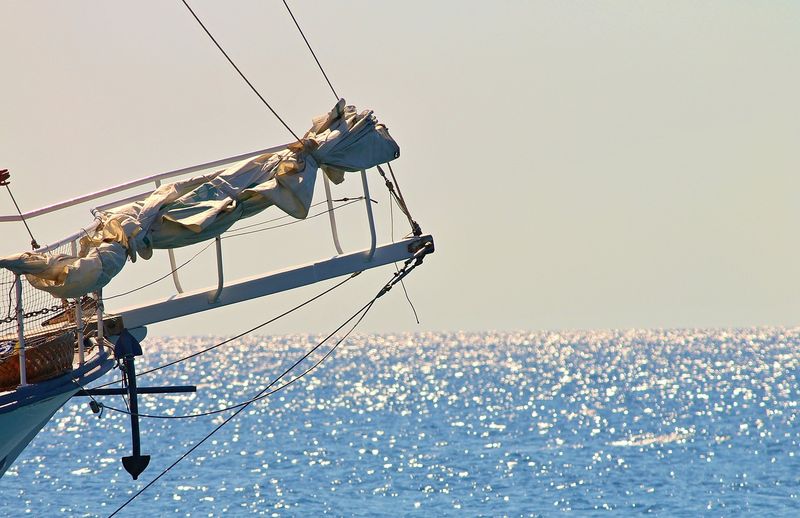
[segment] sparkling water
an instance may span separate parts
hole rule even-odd
[[[119,516],[311,515],[316,514],[378,516],[420,515],[548,516],[570,511],[578,516],[605,515],[610,510],[630,514],[651,513],[665,516],[800,515],[800,428],[797,417],[800,329],[749,329],[519,333],[467,333],[360,336],[351,338],[315,371],[284,390],[250,406],[120,512]],[[232,413],[189,419],[142,419],[142,452],[153,456],[149,467],[136,482],[123,469],[119,457],[130,455],[129,416],[106,409],[99,420],[81,397],[60,410],[1,481],[0,513],[11,516],[107,516]],[[247,337],[183,364],[140,378],[139,385],[197,384],[197,395],[140,396],[141,413],[174,416],[210,411],[249,399],[317,342],[318,336]],[[139,370],[172,360],[218,342],[218,337],[147,339]],[[125,409],[122,397],[104,397],[105,404]]]

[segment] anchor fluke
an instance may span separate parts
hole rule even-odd
[[[139,475],[146,469],[150,461],[150,455],[139,455],[137,456],[130,456],[122,457],[122,462],[125,469],[132,477],[136,481]]]

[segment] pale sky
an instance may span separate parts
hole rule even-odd
[[[402,147],[395,171],[415,217],[436,239],[437,251],[406,283],[423,323],[417,326],[399,289],[378,305],[360,330],[378,332],[392,331],[797,325],[800,321],[800,247],[797,241],[800,150],[800,2],[703,2],[318,2],[294,0],[290,3],[339,94],[360,108],[372,108]],[[0,168],[11,168],[15,196],[26,211],[138,177],[291,141],[287,133],[228,65],[179,2],[29,2],[1,1],[2,43],[0,47]],[[299,134],[309,129],[311,117],[328,111],[335,101],[280,1],[193,2],[194,9],[252,81]],[[330,256],[334,251],[323,218],[310,223],[226,242],[226,273],[229,279]],[[274,296],[151,328],[154,334],[233,334],[268,318],[321,289],[314,287],[284,296]],[[261,332],[325,332],[367,300],[391,274],[388,268],[360,277],[353,286],[294,318]],[[30,223],[40,243],[52,242],[91,222],[88,205],[59,218],[37,218]],[[105,294],[121,293],[169,270],[164,253],[128,266]],[[369,243],[359,208],[342,215],[344,246],[352,251]],[[185,287],[192,289],[216,283],[211,250],[185,271]],[[29,242],[20,224],[3,224],[0,255],[25,250]],[[378,177],[372,176],[381,241],[389,240],[388,203]],[[334,195],[358,195],[361,184],[355,173]],[[137,301],[170,293],[167,280]],[[14,212],[5,190],[0,191],[0,214]],[[190,250],[178,252],[179,261],[192,255]],[[272,211],[251,222],[279,215]]]

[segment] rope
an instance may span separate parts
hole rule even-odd
[[[296,382],[318,367],[324,360],[328,358],[339,345],[347,338],[363,319],[375,303],[374,298],[350,317],[334,331],[307,352],[290,367],[286,369],[265,388],[260,391],[257,395],[243,402],[219,409],[193,414],[189,414],[176,416],[133,413],[129,410],[123,410],[100,403],[101,407],[113,411],[142,418],[163,419],[185,419],[209,416],[230,411],[250,404],[257,401],[264,399]],[[337,332],[349,323],[358,316],[357,321],[349,331],[341,338],[316,362],[312,366],[282,385],[272,390],[267,390],[273,385],[286,376],[331,338]]]
[[[324,77],[334,96],[337,101],[340,99],[326,73],[315,53],[299,24],[293,13],[286,0],[283,0],[283,4],[284,4],[300,34],[305,42],[310,52],[317,64]]]
[[[418,223],[414,220],[411,214],[401,190],[399,183],[396,179],[391,163],[387,162],[388,167],[393,181],[397,189],[397,193],[399,198],[399,205],[401,209],[408,218],[415,236],[419,236],[422,232],[420,227]]]
[[[243,73],[213,36],[193,10],[189,5],[186,0],[181,0],[182,2],[209,37],[216,46],[251,89],[259,98],[262,102],[292,135],[298,142],[302,144],[302,140],[297,135],[264,98]]]
[[[0,170],[0,185],[5,186],[20,217],[31,239],[31,245],[33,250],[39,249],[40,247],[33,235],[31,230],[26,221],[16,201],[10,188],[10,174],[7,169]]]
[[[246,235],[284,227],[304,222],[323,215],[338,209],[343,208],[356,202],[364,198],[360,197],[356,199],[347,198],[348,201],[344,204],[337,207],[314,214],[301,220],[297,220],[256,230],[233,232],[222,237],[224,239]],[[255,224],[248,227],[242,227],[236,230],[242,230],[245,228],[250,228],[269,223],[270,221],[266,221],[261,223]],[[272,221],[275,221],[284,218],[276,218]]]
[[[286,316],[296,311],[327,294],[343,285],[362,272],[355,272],[345,279],[296,306],[260,324],[241,333],[209,347],[178,359],[142,372],[137,373],[137,378],[163,369],[188,360],[220,347],[253,332]],[[103,388],[117,383],[122,380],[118,379],[98,386],[93,388]]]
[[[401,192],[395,176],[392,169],[391,164],[387,163],[394,183],[388,179],[380,165],[376,166],[381,176],[384,180],[387,188],[390,194],[397,204],[400,209],[407,218],[411,227],[414,236],[420,236],[422,232],[420,225],[415,221],[411,215],[404,198]],[[397,186],[397,190],[395,190],[395,186]]]
[[[246,232],[235,232],[228,234],[224,234],[222,238],[225,239],[278,228],[302,222],[327,213],[344,207],[364,198],[363,196],[356,198],[346,198],[331,200],[335,202],[350,202],[343,205],[338,206],[320,213],[315,214],[302,220],[296,220],[289,223]],[[131,294],[153,285],[167,278],[190,263],[215,243],[212,241],[186,261],[162,276],[138,287],[125,292],[106,297],[103,300],[109,300]],[[288,214],[280,217],[270,219],[262,222],[240,227],[235,230],[242,230],[263,225],[290,217]],[[323,201],[311,205],[311,208],[327,202]]]
[[[230,231],[232,232],[237,232],[242,230],[259,226],[292,217],[292,215],[286,214],[285,215],[260,222],[235,228]],[[338,203],[341,203],[353,201],[359,201],[365,198],[362,196],[353,198],[345,197],[343,198],[330,200],[333,202]],[[313,208],[322,204],[328,203],[327,200],[312,204],[309,208]],[[337,210],[343,206],[335,207],[331,210]],[[324,214],[331,211],[322,212]]]
[[[388,292],[398,282],[415,268],[421,264],[424,257],[429,252],[430,248],[427,244],[412,257],[406,261],[403,268],[395,274],[392,278],[375,296],[372,300],[363,306],[346,321],[280,375],[272,381],[253,398],[241,404],[237,410],[218,425],[202,439],[195,444],[147,484],[134,494],[107,518],[111,518],[115,515],[187,457],[244,410],[252,403],[269,395],[269,390],[284,376],[290,372],[336,333],[353,320],[357,319],[354,324],[340,340],[317,362],[310,368],[292,380],[271,391],[272,394],[287,387],[310,372],[324,361],[352,332],[361,322],[377,300]]]
[[[395,284],[399,282],[415,268],[421,264],[424,258],[431,250],[430,244],[426,243],[423,247],[404,263],[404,265],[376,295],[370,302],[366,304],[304,356],[271,382],[251,400],[244,403],[231,415],[218,425],[202,439],[194,445],[120,506],[108,517],[111,518],[116,515],[136,498],[165,475],[173,468],[203,444],[218,431],[236,417],[252,403],[267,396],[270,389],[284,376],[296,367],[319,347],[350,322],[357,318],[356,322],[340,340],[317,362],[308,370],[292,380],[282,385],[270,393],[274,393],[287,387],[321,364],[360,323],[378,299],[390,291]]]
[[[208,249],[211,245],[215,244],[213,240],[204,247],[189,259],[175,268],[171,270],[166,274],[150,282],[128,291],[110,296],[104,297],[104,300],[109,300],[124,296],[136,292],[153,285],[167,278],[180,269],[187,265]]]
[[[420,321],[415,307],[410,297],[405,285],[401,279],[401,286],[404,293],[406,299],[413,312],[416,323],[420,325]],[[390,213],[390,228],[391,240],[394,244],[395,241],[394,234],[394,220],[392,199],[391,192],[390,195],[389,205]],[[399,271],[397,264],[398,263],[394,263],[395,269],[397,271]]]

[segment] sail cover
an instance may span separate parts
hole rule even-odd
[[[346,172],[363,170],[399,157],[399,148],[386,129],[369,110],[360,112],[341,99],[328,114],[315,118],[312,127],[301,140],[281,151],[243,160],[224,170],[160,186],[146,199],[98,213],[99,223],[92,234],[81,239],[79,256],[42,254],[27,252],[0,259],[0,266],[22,275],[35,287],[48,292],[58,298],[75,298],[102,288],[120,271],[128,258],[134,263],[138,256],[149,260],[153,250],[182,247],[213,238],[228,230],[236,221],[256,214],[273,205],[295,218],[303,219],[309,214],[318,168],[335,183],[342,183]]]

